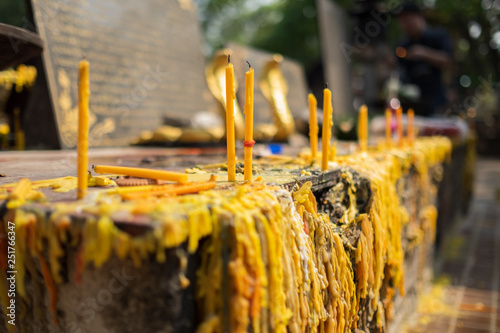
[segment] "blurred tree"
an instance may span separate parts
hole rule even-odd
[[[423,0],[418,2],[425,10],[425,15],[430,24],[434,26],[440,26],[448,31],[453,41],[456,66],[453,80],[465,75],[469,78],[462,82],[466,84],[461,88],[475,87],[481,85],[485,78],[496,82],[500,81],[500,0],[473,0],[465,1],[443,0]],[[392,20],[391,24],[388,29],[388,43],[394,45],[401,36],[396,20]],[[394,1],[386,0],[386,4],[394,3]]]
[[[314,0],[290,0],[282,2],[280,6],[276,6],[274,16],[276,22],[267,22],[260,26],[253,38],[252,43],[256,47],[271,51],[280,53],[300,61],[304,65],[306,69],[310,69],[320,58],[320,47],[316,8]]]
[[[320,61],[320,50],[315,0],[197,0],[207,43],[211,51],[218,48],[231,41],[279,53],[298,60],[309,70],[315,62]],[[426,10],[426,16],[431,24],[441,26],[448,30],[454,41],[457,69],[452,80],[466,74],[471,80],[471,87],[479,86],[484,78],[490,78],[495,82],[500,81],[500,0],[471,0],[467,1],[445,0],[417,0]],[[376,3],[382,7],[400,3],[393,0],[330,0],[336,2],[350,12],[358,4]],[[394,46],[401,35],[396,20],[392,19],[387,29],[387,43]]]
[[[451,32],[455,42],[455,52],[459,75],[465,74],[470,76],[473,85],[481,84],[480,79],[481,77],[485,78],[491,76],[492,81],[500,81],[500,23],[499,19],[500,11],[500,0],[475,0],[463,1],[437,0],[431,4],[428,17],[430,22],[444,26]]]
[[[319,38],[315,0],[197,0],[204,32],[210,51],[220,48],[228,42],[235,42],[282,54],[299,61],[308,69],[319,61],[320,55]]]

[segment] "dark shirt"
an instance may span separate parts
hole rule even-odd
[[[419,60],[410,60],[398,57],[401,69],[401,79],[403,83],[409,83],[417,85],[420,89],[421,95],[420,101],[423,107],[419,110],[415,110],[416,113],[425,116],[433,115],[438,109],[445,105],[446,101],[446,92],[442,77],[442,70],[434,66],[427,62]],[[419,39],[415,40],[409,39],[403,41],[398,45],[408,50],[414,45],[421,45],[432,49],[446,52],[452,58],[452,52],[450,39],[444,30],[427,28]]]

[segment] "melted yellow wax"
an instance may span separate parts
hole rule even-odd
[[[25,178],[13,185],[13,189],[7,197],[8,202],[6,207],[9,209],[14,209],[21,206],[27,201],[41,201],[45,199],[42,193],[33,190],[31,185],[32,185],[31,181]]]
[[[371,300],[371,310],[369,319],[378,308],[377,323],[381,326],[383,322],[381,312],[389,319],[392,305],[392,295],[396,290],[391,289],[384,302],[380,302],[380,290],[386,274],[397,289],[404,296],[404,288],[403,265],[404,254],[401,243],[402,226],[408,223],[409,217],[408,210],[399,202],[397,183],[404,175],[408,173],[411,167],[415,168],[418,188],[424,193],[421,203],[422,210],[418,218],[422,223],[422,227],[431,240],[435,238],[435,222],[437,214],[436,209],[429,200],[435,192],[432,188],[429,178],[429,168],[438,166],[450,157],[451,143],[449,139],[440,137],[418,139],[413,148],[406,146],[401,149],[384,150],[339,157],[337,161],[340,165],[345,165],[357,171],[369,179],[373,196],[370,212],[366,215],[357,216],[357,223],[361,222],[362,233],[358,241],[355,260],[357,267],[356,279],[358,283],[357,290],[358,300],[368,296]],[[344,215],[345,221],[350,223],[353,219],[348,209]],[[384,304],[387,309],[379,308]],[[343,177],[350,182],[349,177]]]
[[[311,289],[309,302],[310,306],[309,327],[310,332],[350,332],[356,325],[357,301],[355,297],[355,290],[352,266],[349,256],[344,248],[344,241],[340,235],[334,231],[335,225],[330,222],[328,216],[317,213],[316,201],[311,191],[311,182],[306,182],[300,189],[293,194],[295,205],[307,227],[309,235],[309,242],[313,256],[313,265],[310,265],[311,272],[317,271],[317,274],[312,274]]]
[[[179,285],[184,288],[191,283],[184,274],[188,254],[198,253],[202,259],[194,290],[202,320],[198,332],[288,332],[352,332],[357,326],[360,300],[369,298],[370,319],[376,314],[380,328],[390,310],[392,297],[380,300],[380,291],[385,278],[401,292],[403,288],[403,251],[401,243],[402,229],[412,216],[401,204],[398,193],[398,181],[411,170],[415,169],[417,185],[428,197],[434,186],[426,173],[438,168],[449,155],[451,145],[448,139],[417,139],[414,146],[338,157],[337,162],[343,167],[341,175],[348,184],[349,207],[340,221],[347,227],[342,229],[330,221],[327,215],[318,212],[317,202],[308,182],[291,194],[284,190],[255,183],[224,190],[211,190],[199,194],[174,197],[146,197],[124,202],[120,188],[104,191],[93,203],[79,202],[52,204],[50,217],[15,200],[32,200],[31,193],[40,187],[56,185],[57,190],[67,189],[74,181],[68,177],[39,182],[20,181],[7,195],[16,208],[16,282],[19,295],[28,303],[30,298],[25,287],[26,270],[36,271],[35,259],[40,262],[40,254],[44,254],[43,275],[49,294],[52,314],[56,321],[57,286],[74,277],[65,277],[60,263],[67,247],[74,248],[81,259],[76,272],[81,275],[86,265],[102,266],[114,254],[121,260],[131,260],[138,268],[153,255],[160,264],[166,261],[165,250],[185,244],[185,250],[179,251]],[[117,228],[113,221],[114,213],[126,216],[145,214],[151,219],[152,230],[139,237],[133,237]],[[357,210],[353,177],[350,169],[369,179],[373,197],[369,211],[363,214]],[[435,234],[436,209],[429,200],[425,199],[418,217],[423,231],[431,241]],[[358,241],[353,245],[349,244],[343,233],[351,227],[360,230]],[[69,215],[79,211],[87,223],[70,223]],[[4,286],[0,285],[1,302],[8,305]],[[107,184],[105,180],[94,179],[95,183]]]
[[[27,201],[40,201],[45,198],[43,194],[37,190],[48,187],[52,188],[54,192],[68,192],[77,188],[77,177],[67,176],[65,177],[35,181],[31,182],[29,179],[23,178],[19,182],[0,185],[0,199],[7,199],[11,201],[9,208],[13,209],[20,206]],[[88,186],[93,187],[97,186],[102,187],[111,185],[116,186],[115,182],[107,177],[101,176],[89,176],[88,181]],[[8,193],[7,189],[11,189],[10,194]]]

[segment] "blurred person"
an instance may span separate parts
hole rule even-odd
[[[398,16],[398,22],[400,27],[406,36],[399,44],[396,50],[396,54],[399,61],[400,73],[400,78],[403,84],[408,84],[415,85],[419,90],[419,96],[415,104],[410,106],[414,108],[416,114],[423,116],[431,116],[442,113],[447,103],[447,95],[445,85],[443,81],[443,70],[449,68],[452,63],[452,52],[450,39],[444,30],[429,27],[418,5],[411,2],[402,5],[402,9]]]

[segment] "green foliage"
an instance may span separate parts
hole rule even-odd
[[[455,55],[457,63],[458,75],[465,74],[469,75],[473,81],[473,85],[479,85],[482,78],[490,77],[494,81],[500,81],[500,57],[499,53],[500,49],[493,49],[493,33],[500,30],[498,19],[500,12],[498,5],[493,5],[493,1],[485,0],[451,1],[449,0],[436,0],[435,7],[429,11],[428,16],[430,22],[435,24],[444,26],[452,35],[455,42]],[[477,37],[470,36],[469,27],[474,24],[481,28],[481,34]]]
[[[24,23],[23,18],[26,14],[26,10],[25,1],[21,0],[0,0],[0,22],[3,23],[22,27]]]
[[[307,68],[320,58],[320,47],[316,8],[314,0],[290,0],[284,2],[274,10],[277,12],[274,15],[280,19],[276,24],[270,23],[266,23],[260,26],[252,40],[252,45],[267,50],[280,53],[292,58],[299,60]]]
[[[272,52],[280,53],[288,57],[298,60],[307,68],[320,58],[319,38],[315,0],[198,0],[198,5],[200,9],[202,23],[207,43],[212,51],[221,47],[230,42],[234,42],[263,49]]]

